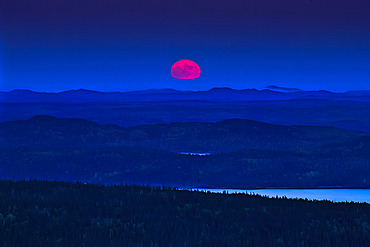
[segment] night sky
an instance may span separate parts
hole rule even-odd
[[[324,89],[336,91],[370,89],[370,2],[366,0],[272,0],[117,0],[0,0],[0,90],[10,90],[20,88],[41,91],[58,91],[82,88],[105,91],[120,91],[156,88],[171,88],[183,90],[206,90],[213,87],[250,88],[262,88],[270,84],[307,89]],[[171,77],[170,71],[172,64],[183,59],[195,61],[202,70],[201,77],[193,80],[179,80]]]

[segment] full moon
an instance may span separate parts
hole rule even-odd
[[[195,62],[188,60],[180,60],[173,65],[171,69],[171,74],[174,78],[179,79],[195,79],[199,77],[201,72],[200,68]]]

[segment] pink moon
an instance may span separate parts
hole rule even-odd
[[[195,79],[199,77],[201,72],[200,68],[195,62],[188,60],[180,60],[173,65],[171,69],[171,74],[174,78],[179,79]]]

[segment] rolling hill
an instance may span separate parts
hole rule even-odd
[[[0,157],[2,161],[0,167],[1,177],[20,179],[29,178],[106,183],[162,184],[176,186],[237,187],[241,188],[272,187],[309,187],[332,186],[365,188],[370,186],[370,133],[328,127],[300,126],[282,126],[241,119],[235,119],[212,123],[180,123],[147,125],[124,128],[112,125],[100,125],[89,121],[77,119],[60,119],[48,116],[38,116],[27,120],[0,123],[1,148]],[[182,151],[193,152],[210,152],[215,154],[203,157],[178,154]]]
[[[241,118],[281,125],[308,125],[331,126],[341,128],[366,131],[370,131],[370,91],[354,91],[343,93],[336,93],[325,91],[291,91],[283,92],[272,90],[260,90],[252,89],[238,90],[227,88],[215,88],[207,91],[178,91],[171,89],[160,89],[126,92],[101,92],[86,90],[73,90],[57,93],[41,93],[28,90],[16,90],[9,92],[0,92],[0,121],[24,120],[37,115],[50,115],[61,118],[80,118],[103,124],[115,124],[123,127],[159,123],[184,122],[218,122],[226,119]],[[276,90],[281,89],[275,86]]]

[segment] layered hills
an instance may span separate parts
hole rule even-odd
[[[89,102],[116,101],[120,102],[135,101],[162,101],[185,100],[227,101],[276,100],[303,99],[318,99],[341,100],[349,100],[370,102],[370,90],[365,90],[342,92],[332,92],[324,90],[312,91],[306,91],[293,88],[286,88],[272,85],[263,90],[253,89],[234,89],[226,87],[218,87],[203,91],[182,91],[171,89],[153,89],[137,91],[113,92],[103,92],[84,89],[70,90],[59,92],[37,92],[25,89],[18,89],[6,92],[0,92],[0,102]]]
[[[332,186],[364,188],[370,187],[370,134],[365,132],[318,126],[283,126],[242,119],[227,120],[214,123],[178,123],[145,125],[125,128],[114,125],[101,125],[90,121],[78,119],[63,119],[47,116],[39,116],[26,120],[0,123],[1,149],[1,178],[27,179],[32,178],[54,180],[81,181],[110,184],[109,183],[158,184],[177,186],[237,187],[241,188],[286,187],[294,188]],[[179,152],[208,152],[212,154],[208,156],[183,155]]]
[[[248,119],[281,125],[310,125],[331,126],[348,129],[370,131],[370,92],[365,90],[342,93],[335,93],[327,91],[307,91],[270,86],[270,89],[262,90],[251,89],[239,90],[227,88],[216,88],[206,91],[179,91],[171,89],[160,89],[126,92],[101,92],[85,90],[73,90],[57,93],[42,93],[25,90],[16,90],[9,92],[0,92],[0,121],[25,120],[37,115],[50,115],[61,118],[80,118],[93,121],[100,124],[115,124],[123,127],[159,123],[184,122],[216,122],[232,118]]]

